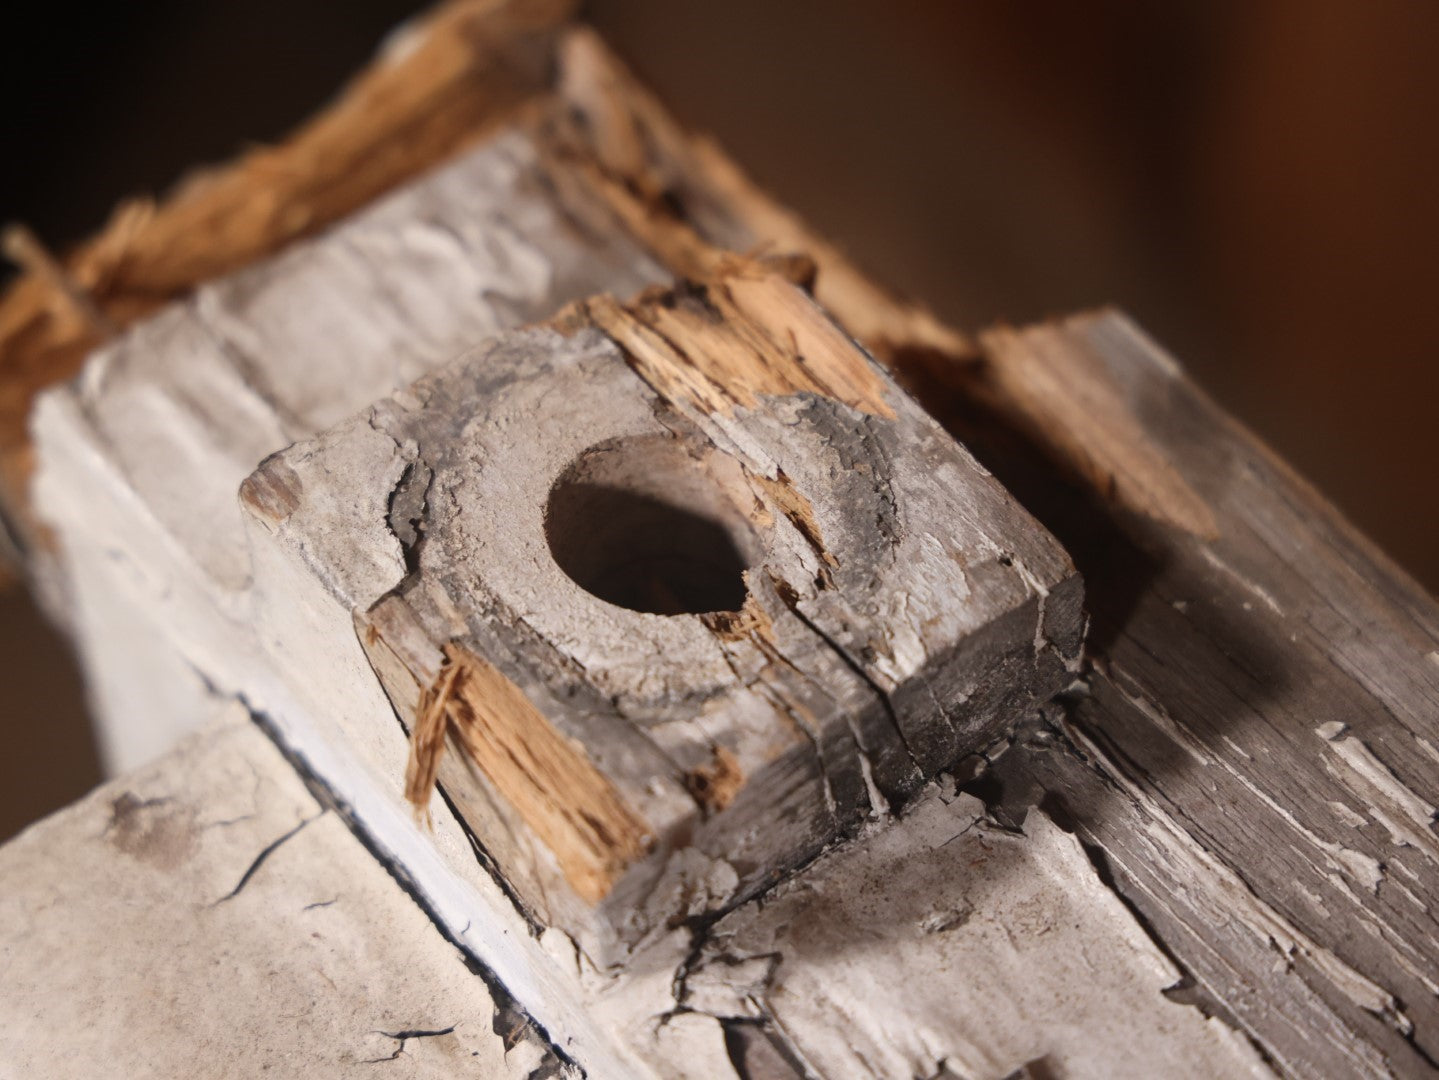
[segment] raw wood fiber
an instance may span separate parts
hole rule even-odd
[[[966,355],[970,343],[918,305],[897,299],[866,278],[833,247],[749,181],[712,141],[684,132],[587,27],[560,29],[572,5],[561,0],[451,0],[412,28],[323,111],[285,142],[200,173],[161,200],[136,199],[122,204],[99,235],[59,259],[16,234],[26,271],[0,301],[0,502],[18,526],[19,540],[31,543],[40,535],[27,507],[31,457],[25,421],[37,392],[75,373],[86,354],[114,334],[206,282],[249,265],[323,228],[523,116],[537,122],[555,186],[607,204],[617,224],[678,276],[704,281],[733,250],[760,257],[815,285],[818,299],[882,360],[894,363],[916,356],[950,359]],[[693,214],[676,210],[675,193],[695,207]]]
[[[711,764],[696,767],[685,774],[685,785],[706,813],[716,813],[728,807],[744,783],[744,775],[733,753],[723,747],[716,747]]]
[[[414,723],[405,787],[406,796],[417,809],[427,814],[447,736],[451,736],[551,850],[575,891],[592,904],[602,900],[623,868],[642,857],[651,842],[644,825],[578,746],[557,732],[517,687],[485,660],[456,645],[444,647],[445,662],[434,684],[423,693]],[[731,783],[724,767],[715,771],[711,786],[718,799]]]
[[[75,573],[69,601],[113,715],[150,721],[184,678],[257,703],[414,885],[442,924],[597,1075],[752,1075],[762,1047],[797,1075],[1233,1075],[1418,1076],[1439,1060],[1438,935],[1439,619],[1434,602],[1189,383],[1173,361],[1113,311],[967,341],[876,288],[644,94],[589,32],[563,33],[556,80],[519,78],[502,132],[389,199],[134,326],[92,360],[91,377],[49,393],[36,416],[43,494]],[[600,605],[550,559],[541,507],[573,462],[632,439],[706,471],[733,457],[724,485],[757,538],[739,609],[665,616]],[[44,314],[20,338],[69,322],[81,337],[126,320],[122,304],[31,245],[29,291],[48,281]],[[1090,583],[1090,664],[1078,665],[1085,593],[1063,550],[938,429],[809,304],[805,289],[896,373],[1071,550]],[[423,262],[403,237],[420,222],[451,238],[443,264]],[[338,350],[287,303],[324,295],[312,310],[355,334]],[[417,829],[399,781],[417,803],[440,782],[433,831]],[[640,291],[677,274],[690,282],[667,296]],[[899,514],[891,496],[903,484],[922,513]],[[233,524],[235,487],[261,461]],[[153,307],[164,289],[127,297]]]
[[[713,139],[685,131],[589,27],[576,27],[562,40],[556,93],[565,107],[551,119],[551,144],[560,175],[575,175],[606,200],[624,227],[679,276],[702,281],[712,273],[725,252],[805,262],[819,302],[885,363],[908,351],[955,358],[968,354],[971,344],[963,334],[940,323],[924,305],[897,297],[867,277],[835,247],[751,181]]]
[[[1124,390],[1101,360],[1057,331],[995,329],[982,335],[982,359],[964,370],[972,377],[968,392],[1003,412],[1016,427],[1045,444],[1055,459],[1120,508],[1158,520],[1206,540],[1219,538],[1215,512],[1152,441],[1127,406]]]
[[[698,287],[678,292],[660,291],[625,306],[603,297],[584,304],[590,319],[623,346],[640,376],[670,402],[690,402],[707,413],[729,413],[737,406],[753,409],[761,395],[785,396],[807,392],[830,398],[865,413],[892,419],[895,413],[884,399],[885,385],[866,357],[790,282],[757,264],[727,259]]]
[[[1052,413],[1057,430],[1020,436],[1003,416],[954,407],[950,417],[980,454],[1065,542],[1085,574],[1091,616],[1090,671],[1084,689],[995,765],[1002,804],[1041,802],[1064,816],[1107,867],[1117,887],[1188,975],[1194,1001],[1235,1023],[1285,1074],[1357,1077],[1429,1075],[1439,1054],[1434,972],[1439,969],[1439,851],[1433,807],[1439,784],[1439,612],[1433,600],[1360,536],[1313,490],[1186,380],[1174,361],[1118,312],[1103,312],[983,337],[994,364],[1041,387],[1072,382],[1116,418],[1108,451],[1124,461],[1120,476],[1150,476],[1154,483],[1124,491],[1055,467],[1057,448],[1089,439],[1089,419]]]

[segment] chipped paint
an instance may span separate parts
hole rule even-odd
[[[1439,837],[1431,830],[1437,810],[1405,786],[1364,743],[1354,737],[1345,737],[1327,743],[1347,768],[1339,770],[1327,760],[1325,767],[1364,801],[1366,812],[1387,830],[1393,843],[1416,849],[1433,861],[1439,864]]]

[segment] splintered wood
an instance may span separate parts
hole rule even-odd
[[[736,407],[754,408],[762,395],[783,396],[806,392],[838,400],[858,411],[893,419],[879,374],[833,324],[802,305],[798,290],[774,288],[762,269],[737,262],[732,269],[721,267],[706,283],[679,297],[667,292],[646,296],[628,308],[604,296],[583,304],[585,315],[623,347],[640,376],[668,400],[683,398],[709,413],[730,412]]]

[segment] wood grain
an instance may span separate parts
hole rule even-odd
[[[702,286],[679,296],[661,292],[626,306],[601,298],[584,303],[586,315],[623,346],[642,377],[668,400],[684,399],[711,413],[730,413],[737,406],[753,409],[761,395],[782,396],[812,392],[866,413],[893,419],[893,410],[884,400],[884,385],[873,368],[832,323],[807,302],[798,287],[755,264],[737,261],[714,267]]]
[[[933,775],[984,744],[1071,680],[1082,638],[1081,586],[1063,552],[797,285],[768,265],[730,257],[705,284],[644,290],[636,300],[586,299],[543,326],[504,334],[324,433],[271,456],[244,485],[256,560],[303,567],[336,620],[354,621],[376,677],[412,734],[407,794],[422,800],[436,778],[531,919],[571,934],[597,963],[619,962],[640,937],[683,911],[715,913],[768,886],[836,841],[899,811]],[[644,567],[647,556],[682,565],[691,578],[712,558],[694,524],[705,520],[742,558],[734,607],[623,604],[595,591],[561,553],[579,551],[585,566]],[[288,584],[259,574],[248,587],[278,612],[272,647],[280,659],[301,652],[308,629]],[[306,664],[289,675],[322,694],[340,672]],[[447,729],[474,770],[439,762]],[[393,723],[386,710],[349,717],[356,729]],[[556,499],[573,489],[577,510],[559,513]]]
[[[1439,606],[1314,491],[1184,378],[1174,361],[1118,313],[1101,313],[983,338],[1019,371],[1053,369],[1055,378],[1095,368],[1103,392],[1125,417],[1115,448],[1142,469],[1161,461],[1189,495],[1163,506],[1127,502],[1078,462],[1054,459],[1089,423],[1035,437],[954,398],[929,400],[1066,544],[1086,576],[1092,618],[1090,675],[1083,690],[1000,759],[985,794],[1013,814],[1038,801],[1069,824],[1186,975],[1189,997],[1246,1032],[1282,1071],[1299,1076],[1425,1075],[1439,1051],[1439,924],[1439,846],[1433,811],[1439,783]]]
[[[518,687],[482,658],[454,644],[444,649],[446,663],[419,702],[406,777],[406,796],[420,811],[428,808],[447,734],[451,735],[556,857],[567,880],[581,897],[594,904],[608,894],[618,874],[645,854],[653,838],[580,746],[556,732]]]

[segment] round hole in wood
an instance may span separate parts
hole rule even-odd
[[[656,436],[615,440],[588,449],[566,469],[551,489],[545,515],[545,532],[555,562],[571,579],[600,600],[635,611],[666,615],[738,611],[747,597],[743,572],[755,562],[759,547],[753,523],[741,507],[753,504],[737,464],[718,452],[694,455],[675,438]]]

